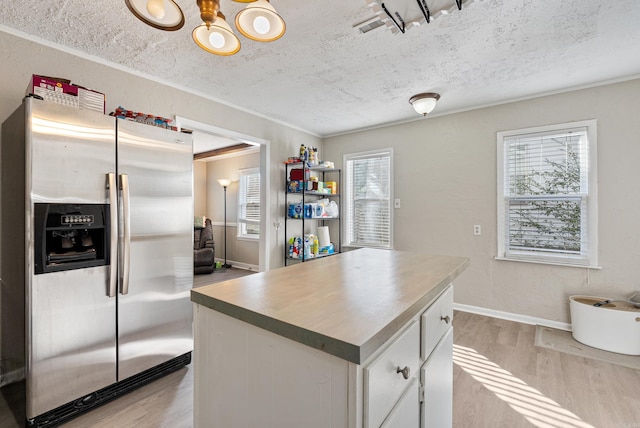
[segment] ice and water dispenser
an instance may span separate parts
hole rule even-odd
[[[109,265],[109,204],[74,204],[36,203],[34,209],[35,234],[34,238],[35,274],[39,274],[106,265]]]

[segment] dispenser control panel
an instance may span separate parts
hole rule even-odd
[[[94,223],[94,215],[61,215],[61,225],[86,225],[88,226]]]

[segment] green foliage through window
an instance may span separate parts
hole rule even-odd
[[[508,246],[510,250],[540,251],[578,254],[582,253],[583,233],[584,200],[587,193],[584,167],[586,151],[584,143],[585,133],[572,131],[562,134],[546,135],[505,140],[507,150],[508,192]]]

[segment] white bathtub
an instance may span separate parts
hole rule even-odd
[[[572,335],[578,341],[586,345],[612,352],[630,355],[640,355],[640,308],[636,308],[631,303],[614,301],[598,307],[593,305],[610,299],[592,296],[578,296],[570,296],[570,308],[572,327]]]

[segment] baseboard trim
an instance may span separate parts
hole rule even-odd
[[[568,331],[572,331],[571,324],[534,317],[525,315],[506,312],[480,307],[469,305],[454,303],[453,308],[456,310],[490,317],[532,325],[539,325],[556,329]]]
[[[236,262],[231,260],[227,260],[227,264],[231,265],[234,268],[242,269],[251,271],[255,272],[259,272],[259,266],[251,264],[239,262]],[[224,263],[224,259],[220,259],[216,258],[215,260]]]

